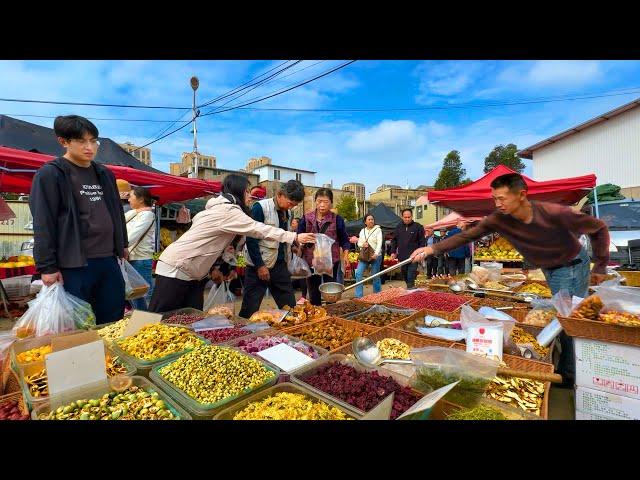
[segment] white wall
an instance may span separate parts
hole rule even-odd
[[[280,170],[280,181],[283,182],[296,179],[296,173],[301,173],[302,177],[301,182],[306,186],[315,186],[315,174],[306,172],[297,171],[293,169],[274,167],[270,165],[266,165],[254,170],[253,173],[260,175],[260,181],[270,180],[271,181],[275,180],[274,175],[274,170]]]
[[[594,126],[588,128],[533,152],[533,179],[538,180],[548,180],[595,173],[598,184],[613,183],[623,188],[640,186],[640,108],[635,108]]]

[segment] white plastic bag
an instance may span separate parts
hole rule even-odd
[[[96,325],[96,319],[91,307],[88,303],[66,292],[61,283],[57,282],[50,286],[44,286],[36,298],[28,303],[29,308],[14,326],[14,330],[18,338],[23,338],[31,336],[41,336],[55,334],[78,329],[87,329]]]
[[[320,275],[324,274],[329,276],[333,276],[333,264],[331,248],[335,240],[324,234],[316,234],[316,243],[313,252],[313,256],[312,265],[314,269],[314,274]]]
[[[487,357],[496,360],[502,360],[503,352],[503,347],[509,338],[505,331],[505,325],[500,321],[494,321],[487,319],[467,305],[463,305],[461,313],[461,320],[462,326],[466,334],[466,351],[473,354]],[[513,326],[509,330],[509,335]]]
[[[601,299],[604,305],[602,312],[616,311],[620,312],[624,312],[637,315],[640,314],[640,293],[638,293],[621,288],[611,287],[602,287],[598,289],[597,294]]]
[[[312,275],[311,269],[309,267],[306,261],[305,261],[300,257],[294,254],[288,266],[289,271],[292,279],[305,279]]]
[[[124,259],[120,261],[120,268],[125,284],[125,300],[132,300],[141,298],[145,296],[149,290],[150,286],[146,281],[135,269],[128,261]]]
[[[223,315],[230,319],[235,316],[235,295],[229,290],[229,282],[225,281],[217,287],[214,285],[209,292],[204,304],[203,311],[209,315]]]

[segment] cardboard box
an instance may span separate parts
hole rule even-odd
[[[640,401],[624,396],[577,386],[575,397],[576,415],[576,419],[596,419],[591,416],[604,417],[600,419],[616,420],[618,419],[635,420],[640,419]]]
[[[640,400],[640,347],[629,346],[620,344],[607,343],[581,338],[574,338],[576,363],[576,385],[578,386],[616,394]]]

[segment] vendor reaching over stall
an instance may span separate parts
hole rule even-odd
[[[563,289],[579,297],[587,297],[590,276],[595,285],[604,280],[609,259],[609,234],[606,224],[597,218],[573,210],[567,206],[545,202],[534,201],[527,199],[527,186],[521,175],[515,173],[498,176],[491,184],[492,195],[498,210],[485,218],[477,225],[432,246],[416,249],[411,255],[415,263],[427,256],[447,252],[494,232],[499,233],[512,243],[528,262],[541,268],[553,294]],[[573,351],[572,344],[567,336],[563,342],[563,354],[560,363],[565,365],[564,373],[568,382],[574,379]],[[587,234],[591,241],[595,266],[590,274],[588,254],[579,241],[580,234]]]
[[[204,289],[210,270],[214,263],[237,236],[246,236],[291,244],[297,241],[301,243],[314,243],[315,235],[302,233],[298,234],[255,221],[248,215],[247,205],[250,200],[249,181],[245,176],[230,174],[224,181],[222,194],[208,201],[205,210],[194,216],[191,228],[177,240],[166,248],[160,257],[156,267],[156,283],[149,309],[153,312],[164,312],[186,307],[202,309],[204,301]]]

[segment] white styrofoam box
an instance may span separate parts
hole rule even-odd
[[[579,417],[578,412],[581,412],[581,417],[593,415],[613,420],[622,419],[636,420],[640,419],[640,400],[635,399],[615,394],[582,387],[577,387],[575,397],[576,420]]]
[[[617,394],[633,398],[640,399],[640,347],[609,343],[574,337],[576,362],[576,386],[584,387]]]
[[[575,414],[575,420],[615,420],[615,418],[610,418],[602,415],[583,413],[585,412],[576,411]]]
[[[9,299],[28,296],[30,292],[31,281],[32,275],[21,275],[23,276],[18,276],[1,280],[4,288],[6,292]]]

